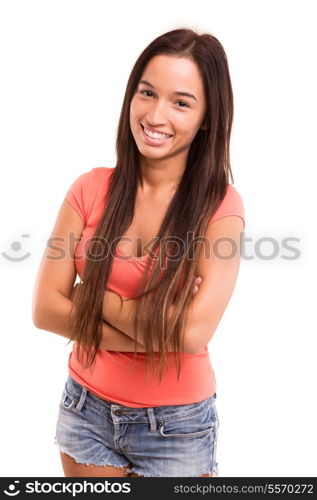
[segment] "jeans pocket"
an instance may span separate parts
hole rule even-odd
[[[165,420],[161,420],[158,422],[160,435],[165,438],[197,438],[214,433],[216,422],[214,413],[210,404],[205,412],[198,413],[188,418],[184,418],[180,417],[175,419]]]

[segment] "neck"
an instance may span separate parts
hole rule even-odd
[[[172,159],[160,161],[146,158],[143,157],[140,162],[140,166],[142,178],[142,184],[140,187],[141,191],[145,193],[166,192],[175,192],[182,178],[185,168],[185,163]]]

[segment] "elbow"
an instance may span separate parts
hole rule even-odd
[[[203,351],[208,344],[212,338],[214,333],[209,331],[204,333],[200,330],[198,333],[197,330],[193,332],[191,332],[191,336],[187,335],[187,339],[185,341],[185,349],[184,349],[186,353],[194,355],[199,353]]]
[[[39,329],[43,330],[44,329],[38,321],[34,321],[33,319],[33,323],[36,328]]]
[[[32,321],[35,327],[39,329],[44,329],[43,326],[43,318],[48,315],[47,314],[44,310],[44,306],[42,303],[40,304],[34,300],[33,299],[32,306]]]
[[[200,352],[195,349],[189,349],[187,348],[185,352],[188,354],[193,355],[198,354],[196,353]]]
[[[36,308],[33,307],[32,312],[32,321],[35,327],[39,329],[42,329],[42,324],[40,311]]]
[[[42,329],[42,327],[40,323],[37,318],[32,317],[34,318],[32,318],[33,324],[37,329]]]
[[[193,355],[195,355],[199,353],[203,350],[205,346],[198,346],[200,347],[193,345],[195,346],[186,346],[185,351],[187,353]]]
[[[51,311],[51,306],[55,304],[55,295],[50,295],[48,296],[42,292],[36,296],[33,296],[32,305],[32,321],[35,327],[39,329],[45,329],[44,322],[47,323],[47,319],[50,317]]]
[[[197,345],[197,342],[193,342],[193,340],[191,339],[186,339],[185,342],[184,349],[187,354],[195,355],[196,354],[202,350],[202,347]]]
[[[195,355],[201,353],[205,348],[207,344],[205,345],[201,345],[197,346],[197,345],[190,346],[186,346],[186,350],[185,348],[186,353],[193,355]]]
[[[35,293],[35,291],[34,291],[32,299],[32,319],[33,325],[37,328],[41,329],[41,318],[43,314],[42,311],[42,306],[40,306],[40,303],[39,298],[43,296],[43,294]]]

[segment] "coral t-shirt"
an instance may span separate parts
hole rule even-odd
[[[94,368],[83,368],[76,356],[74,343],[68,359],[68,371],[70,376],[100,398],[130,407],[145,407],[190,404],[204,400],[216,392],[216,382],[207,345],[197,354],[184,353],[179,380],[178,381],[174,353],[167,353],[168,359],[167,369],[160,384],[156,376],[145,372],[145,353],[124,352],[99,349],[97,353]],[[85,228],[75,250],[75,265],[77,274],[82,278],[84,265],[84,257],[87,253],[87,240],[93,237],[97,225],[104,212],[109,179],[114,168],[98,167],[80,175],[70,187],[65,196],[68,201],[85,223]],[[123,258],[126,254],[117,247],[107,287],[130,299],[137,294],[148,256]],[[209,222],[229,215],[236,215],[244,219],[244,207],[242,199],[235,187],[228,183],[226,195]],[[160,353],[154,353],[157,358]]]

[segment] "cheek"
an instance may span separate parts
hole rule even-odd
[[[130,105],[130,121],[133,120],[134,116],[135,116],[135,107],[133,101],[132,101]]]
[[[136,102],[134,98],[133,98],[130,105],[130,120],[132,120],[136,119],[139,111],[139,107]]]
[[[136,130],[138,126],[138,122],[140,121],[141,117],[139,112],[136,106],[131,104],[130,109],[130,126],[131,130],[136,131]]]
[[[130,107],[130,115],[131,115],[135,118],[136,118],[144,113],[147,109],[148,108],[146,104],[138,99],[138,97],[134,97],[131,102]]]
[[[194,139],[198,132],[200,127],[200,122],[197,122],[196,119],[194,123],[191,123],[191,125],[188,129],[188,137],[192,140]]]
[[[191,141],[195,136],[197,132],[196,128],[193,128],[192,124],[190,127],[186,122],[186,124],[179,128],[180,133],[184,139],[184,140],[189,141]]]
[[[192,117],[186,116],[186,113],[180,113],[178,114],[175,113],[171,118],[171,121],[178,132],[181,135],[187,138],[189,138],[193,137],[196,133],[198,125],[197,124],[197,120],[193,120]]]

